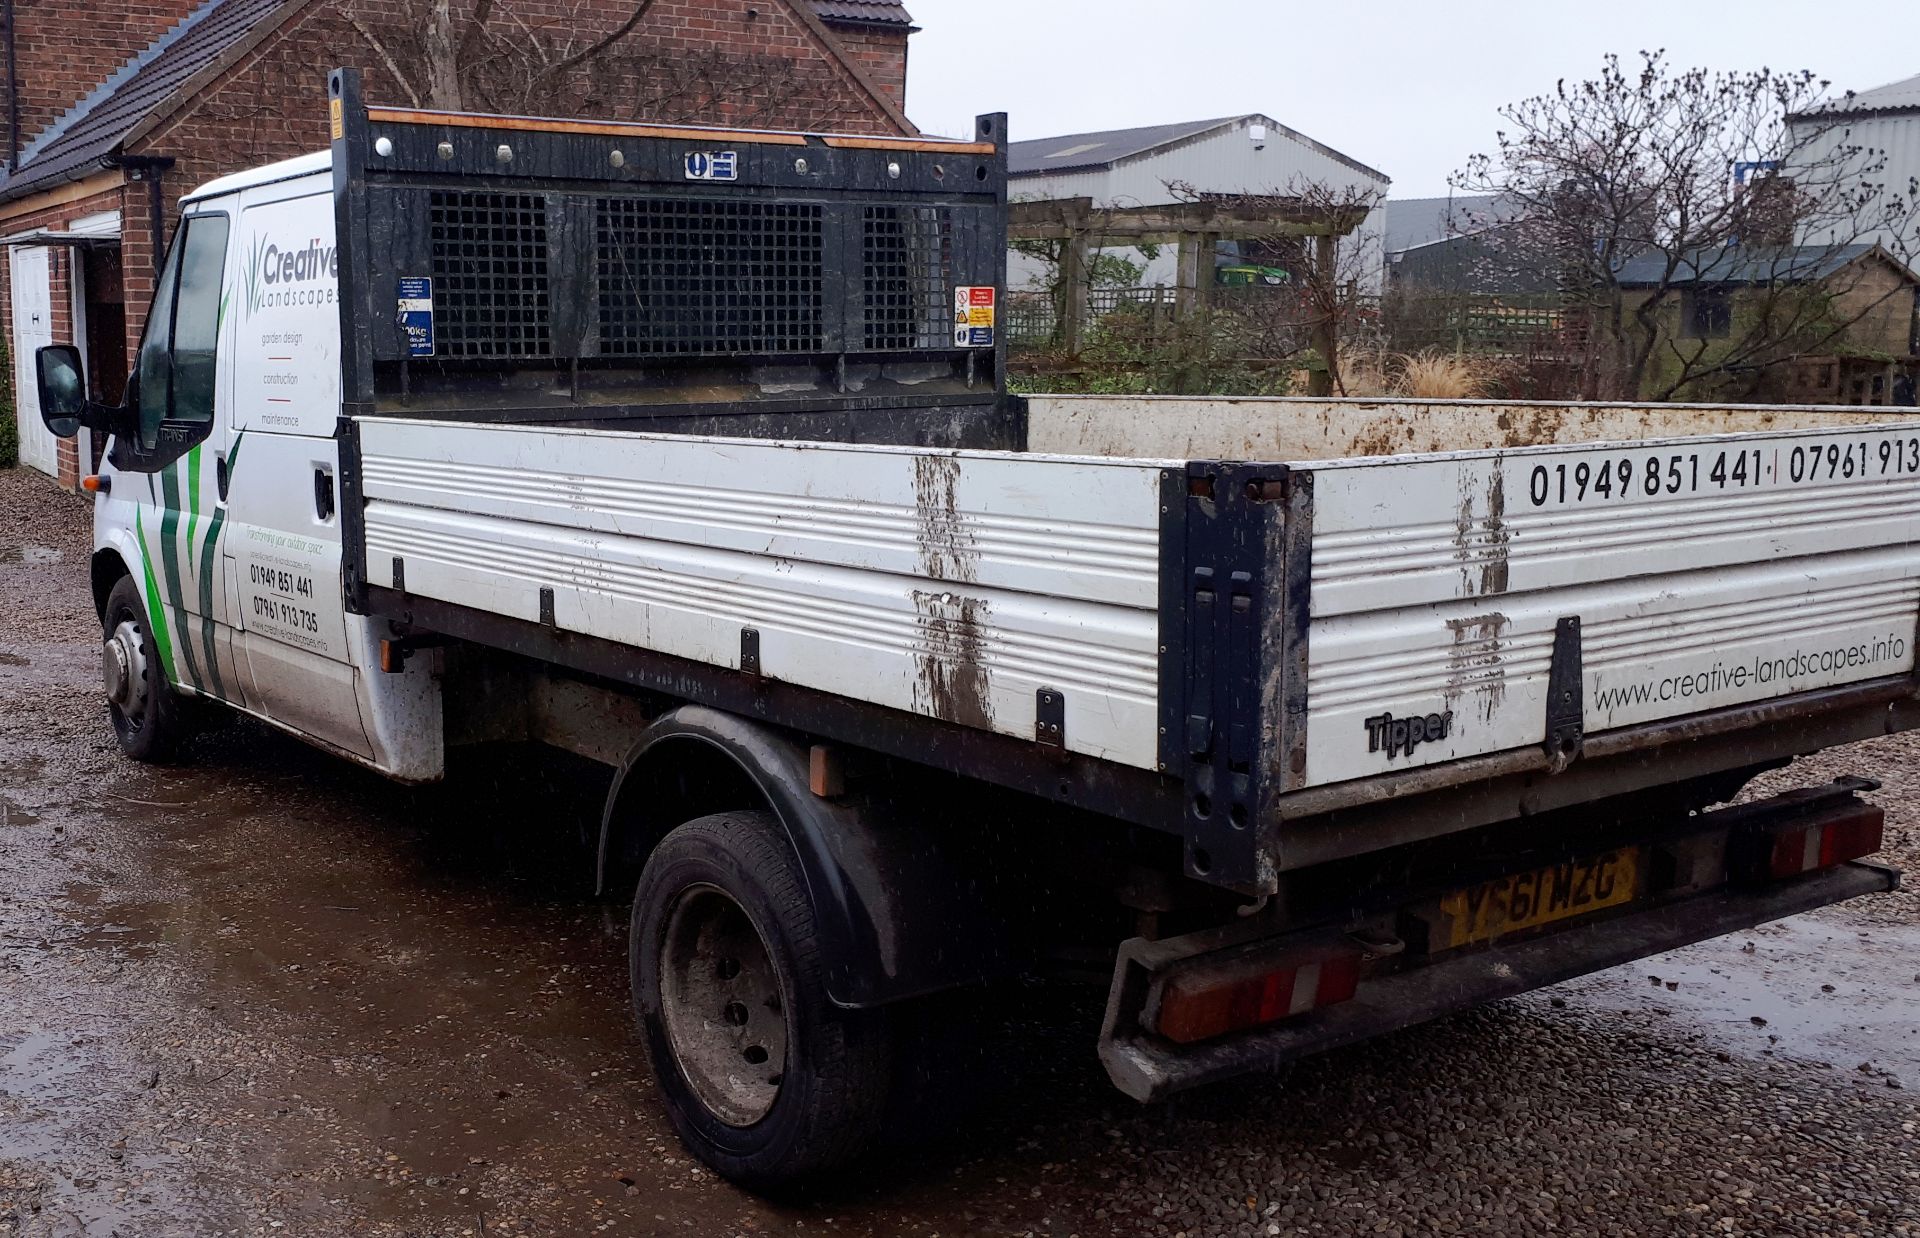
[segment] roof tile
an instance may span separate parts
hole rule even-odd
[[[12,176],[0,177],[0,200],[14,199],[53,184],[79,179],[98,168],[104,158],[114,153],[127,134],[193,76],[215,62],[266,18],[293,0],[209,0],[138,55],[37,138]]]
[[[832,21],[851,21],[898,25],[911,25],[913,20],[904,5],[896,0],[811,0],[813,9],[821,18]]]
[[[1799,283],[1824,279],[1879,248],[1873,244],[1859,243],[1835,246],[1721,247],[1700,250],[1677,256],[1670,279],[1668,273],[1669,254],[1659,251],[1644,253],[1623,262],[1616,270],[1616,282],[1623,287],[1656,287],[1664,281],[1673,286],[1700,284],[1744,284]]]
[[[1055,173],[1108,167],[1121,160],[1236,123],[1238,117],[1223,118],[1078,134],[1014,142],[1009,147],[1009,174],[1016,176]]]

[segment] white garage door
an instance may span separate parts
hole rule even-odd
[[[41,346],[52,342],[49,248],[42,246],[19,246],[10,254],[14,358],[14,377],[21,463],[51,474],[57,474],[56,440],[45,428],[40,417],[34,367],[34,353]]]

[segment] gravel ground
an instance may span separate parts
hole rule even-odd
[[[625,1014],[621,914],[579,897],[550,825],[565,816],[543,768],[495,764],[438,789],[402,790],[249,724],[217,731],[179,769],[140,768],[113,749],[97,698],[85,507],[30,474],[0,471],[0,1235],[369,1235],[378,1236],[833,1233],[855,1235],[1920,1234],[1920,909],[1911,893],[1880,896],[1590,978],[1148,1110],[1114,1094],[1094,1062],[1088,1004],[1040,993],[994,1032],[992,1096],[982,1117],[956,1129],[929,1113],[930,1146],[881,1158],[814,1200],[775,1207],[732,1190],[688,1161],[664,1122]],[[1891,862],[1920,860],[1917,742],[1900,736],[1801,763],[1795,783],[1858,771],[1886,780]]]

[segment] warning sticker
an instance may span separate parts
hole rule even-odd
[[[401,277],[397,282],[398,322],[406,338],[409,357],[431,357],[434,352],[432,281],[426,277]]]
[[[738,180],[739,158],[737,151],[715,151],[711,152],[689,152],[685,158],[685,179],[692,181],[723,181],[730,182]]]
[[[989,286],[960,286],[955,289],[954,304],[955,343],[957,347],[992,347],[994,343],[994,329],[996,325],[996,289]]]

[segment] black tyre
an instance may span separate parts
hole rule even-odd
[[[631,923],[630,970],[636,1014],[671,1120],[690,1150],[724,1177],[751,1190],[776,1191],[844,1165],[862,1152],[880,1129],[889,1078],[888,1023],[883,1013],[840,1010],[827,997],[813,909],[800,869],[778,824],[764,812],[731,812],[690,821],[667,836],[649,858],[636,890]]]
[[[142,762],[165,763],[175,759],[191,732],[187,704],[172,690],[158,654],[144,605],[132,577],[122,577],[111,589],[103,615],[103,678],[109,713],[120,746],[127,755]]]

